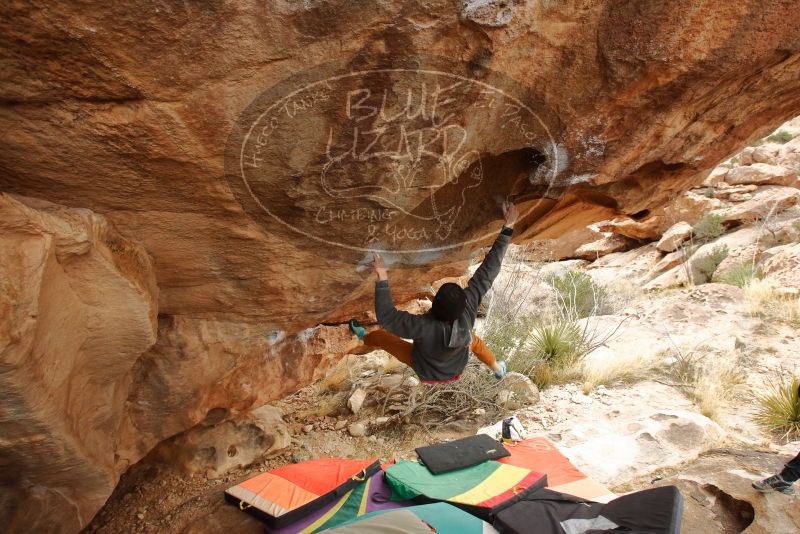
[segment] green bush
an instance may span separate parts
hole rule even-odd
[[[607,292],[603,287],[595,283],[585,272],[577,270],[569,270],[562,274],[551,276],[547,282],[555,289],[558,307],[564,317],[571,320],[588,317],[592,315],[600,315],[606,312],[609,305],[609,300]]]
[[[759,138],[755,140],[748,146],[752,147],[756,147],[760,146],[764,144],[764,140],[763,138]]]
[[[793,139],[793,135],[788,132],[781,130],[771,135],[766,138],[767,141],[776,143],[785,144]]]
[[[707,282],[712,279],[713,275],[717,268],[727,256],[729,251],[726,245],[719,244],[714,246],[707,254],[693,260],[692,263],[693,269],[704,277],[703,283]]]
[[[710,213],[703,216],[694,226],[694,235],[697,239],[704,240],[711,240],[725,233],[724,219],[721,215]]]
[[[715,190],[713,186],[710,186],[706,189],[704,194],[706,198],[715,198]]]
[[[753,279],[763,279],[765,275],[761,267],[755,265],[751,262],[743,262],[735,265],[717,277],[719,283],[727,284],[742,288],[748,285]]]
[[[759,406],[753,421],[767,431],[781,433],[784,439],[788,439],[794,436],[800,436],[800,381],[800,377],[793,376],[787,380],[785,376],[781,375],[772,382],[772,391],[762,395],[757,395]]]
[[[504,359],[509,355],[514,353],[525,341],[529,337],[532,325],[532,318],[524,315],[508,316],[490,321],[481,336],[484,341],[492,350],[499,359]]]

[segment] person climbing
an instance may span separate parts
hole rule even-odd
[[[369,332],[354,320],[350,320],[350,329],[367,345],[385,350],[403,363],[411,367],[423,383],[440,383],[458,380],[466,367],[470,351],[483,363],[491,369],[498,380],[506,375],[506,361],[498,362],[489,347],[477,336],[471,332],[476,318],[479,304],[499,273],[504,255],[509,244],[518,213],[516,207],[511,202],[504,202],[503,207],[505,223],[488,254],[464,288],[454,283],[444,283],[435,295],[430,312],[419,315],[398,310],[393,303],[385,265],[383,258],[376,254],[373,263],[378,279],[375,285],[375,309],[378,322],[384,328]]]
[[[795,491],[793,484],[800,479],[800,453],[787,463],[786,463],[782,471],[761,481],[752,482],[752,487],[763,493],[774,491],[789,495],[794,495]]]

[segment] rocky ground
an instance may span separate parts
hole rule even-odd
[[[448,414],[420,408],[431,391],[384,353],[350,354],[322,380],[244,419],[196,428],[162,445],[127,472],[106,505],[85,531],[95,533],[138,532],[261,532],[259,524],[223,501],[222,491],[239,480],[271,467],[322,456],[397,458],[413,456],[413,447],[471,434],[509,414],[516,414],[530,432],[547,436],[585,473],[620,494],[657,484],[677,484],[686,499],[684,532],[797,532],[800,527],[800,500],[781,495],[758,495],[749,484],[771,473],[800,449],[800,441],[786,442],[753,423],[757,399],[780,376],[798,371],[800,307],[800,193],[796,171],[800,170],[800,137],[786,143],[750,147],[715,170],[701,189],[686,192],[645,222],[618,219],[586,229],[595,239],[543,264],[538,248],[522,247],[512,251],[485,310],[488,315],[503,297],[524,301],[522,309],[544,314],[554,295],[547,277],[578,268],[608,292],[607,307],[580,322],[601,341],[577,365],[572,377],[539,390],[528,378],[512,377],[494,384],[480,367],[470,368],[489,403],[460,404]],[[726,275],[745,263],[755,267],[762,277],[737,288]],[[699,236],[698,223],[714,214],[721,229],[716,235]],[[725,253],[710,271],[700,268],[704,257],[724,247]],[[566,250],[574,236],[565,236],[564,241],[548,250]],[[425,302],[409,303],[416,310]]]

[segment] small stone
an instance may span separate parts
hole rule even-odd
[[[486,414],[486,410],[482,408],[476,408],[472,413],[473,415],[482,416]]]
[[[350,396],[347,402],[348,407],[353,414],[358,414],[362,407],[366,398],[367,394],[365,390],[358,387]]]
[[[354,423],[348,426],[348,430],[349,434],[354,437],[362,437],[366,435],[366,426],[362,423]]]
[[[312,424],[308,424],[304,426],[303,425],[302,429],[304,433],[309,433],[313,431],[314,427],[314,425]]]
[[[140,512],[141,513],[137,513],[137,517],[139,520],[143,520],[145,516],[144,514]]]
[[[341,430],[345,428],[348,424],[347,420],[342,419],[344,420],[337,421],[335,425],[335,430]]]

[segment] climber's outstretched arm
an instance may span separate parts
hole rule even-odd
[[[421,336],[424,328],[422,317],[397,309],[394,305],[389,284],[386,268],[382,257],[376,253],[372,264],[379,280],[375,283],[375,310],[377,320],[385,330],[402,338],[409,339],[415,339]]]
[[[518,212],[513,204],[507,202],[502,205],[505,217],[505,223],[503,228],[486,257],[469,281],[466,289],[467,307],[471,314],[476,314],[478,306],[500,271],[504,255],[510,242],[514,224],[518,216]]]

